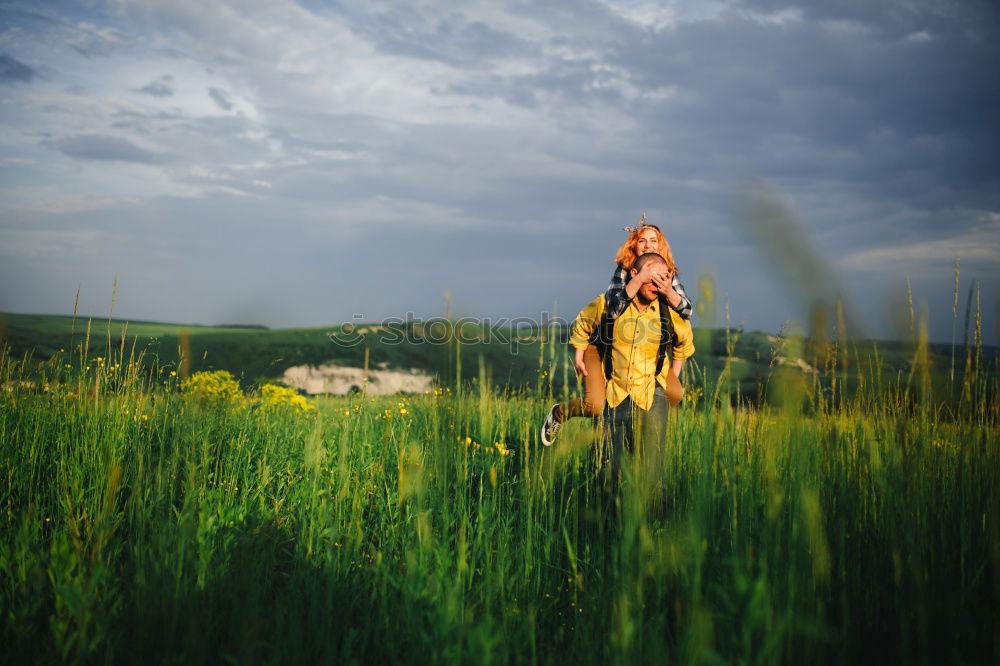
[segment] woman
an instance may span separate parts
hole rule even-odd
[[[606,311],[617,317],[626,309],[643,283],[652,279],[660,288],[661,298],[685,320],[689,320],[692,313],[692,305],[678,277],[678,272],[669,246],[661,230],[655,225],[647,223],[643,214],[639,226],[624,228],[631,233],[615,255],[616,267],[605,295]],[[544,445],[550,446],[561,425],[566,419],[578,416],[594,417],[601,414],[605,405],[605,374],[597,347],[593,343],[584,350],[576,350],[575,359],[576,370],[584,379],[584,397],[552,406],[542,427],[541,438]],[[634,279],[629,280],[629,272],[638,256],[654,251],[664,258],[667,264],[667,274],[658,273],[663,267],[648,264],[641,269]],[[672,404],[679,402],[683,390],[674,376],[668,395]]]

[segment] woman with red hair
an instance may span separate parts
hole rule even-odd
[[[624,228],[631,233],[615,255],[616,267],[605,295],[605,310],[614,318],[621,314],[638,292],[642,284],[651,280],[658,286],[661,299],[687,323],[692,314],[692,305],[678,277],[678,273],[669,244],[659,227],[646,222],[643,214],[639,226]],[[584,397],[552,406],[542,427],[541,438],[544,445],[550,445],[562,423],[567,419],[577,416],[593,417],[601,414],[604,408],[606,386],[604,369],[597,346],[591,343],[585,350],[577,349],[575,353],[575,369],[583,377]],[[662,264],[646,263],[632,280],[629,272],[639,256],[651,252],[659,254],[666,261],[666,273]],[[672,378],[667,393],[671,405],[679,404],[683,391],[676,377],[669,373]]]

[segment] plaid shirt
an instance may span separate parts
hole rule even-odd
[[[630,301],[627,296],[625,286],[630,277],[629,272],[622,265],[617,265],[608,288],[605,294],[607,311],[616,317],[624,311]],[[670,305],[683,319],[690,320],[692,313],[692,305],[675,271],[672,280],[672,287],[679,297],[680,301],[677,306]]]

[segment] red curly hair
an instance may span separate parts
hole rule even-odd
[[[637,248],[640,235],[648,229],[654,230],[657,238],[657,253],[663,257],[671,274],[676,274],[678,271],[669,245],[662,231],[656,225],[646,224],[631,232],[624,244],[618,250],[615,257],[615,262],[627,270],[631,269],[638,257]]]

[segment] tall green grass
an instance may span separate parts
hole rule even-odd
[[[42,363],[0,353],[0,473],[3,477],[0,522],[0,634],[8,662],[298,663],[856,663],[997,663],[1000,619],[1000,453],[995,363],[972,348],[956,378],[958,399],[941,403],[930,386],[926,355],[916,343],[910,371],[884,375],[878,357],[852,357],[847,342],[784,352],[811,358],[824,372],[811,374],[777,364],[763,389],[776,396],[772,407],[732,409],[721,391],[729,365],[716,375],[694,363],[688,370],[689,401],[675,411],[653,483],[641,483],[642,461],[633,461],[617,493],[607,483],[602,445],[588,422],[569,423],[552,449],[540,448],[537,431],[549,402],[556,349],[541,347],[537,394],[498,392],[481,366],[479,381],[420,397],[322,399],[316,412],[300,414],[201,404],[182,393],[171,367],[150,372],[121,337],[94,355],[89,340]],[[848,364],[861,367],[851,392],[836,384],[837,372]]]

